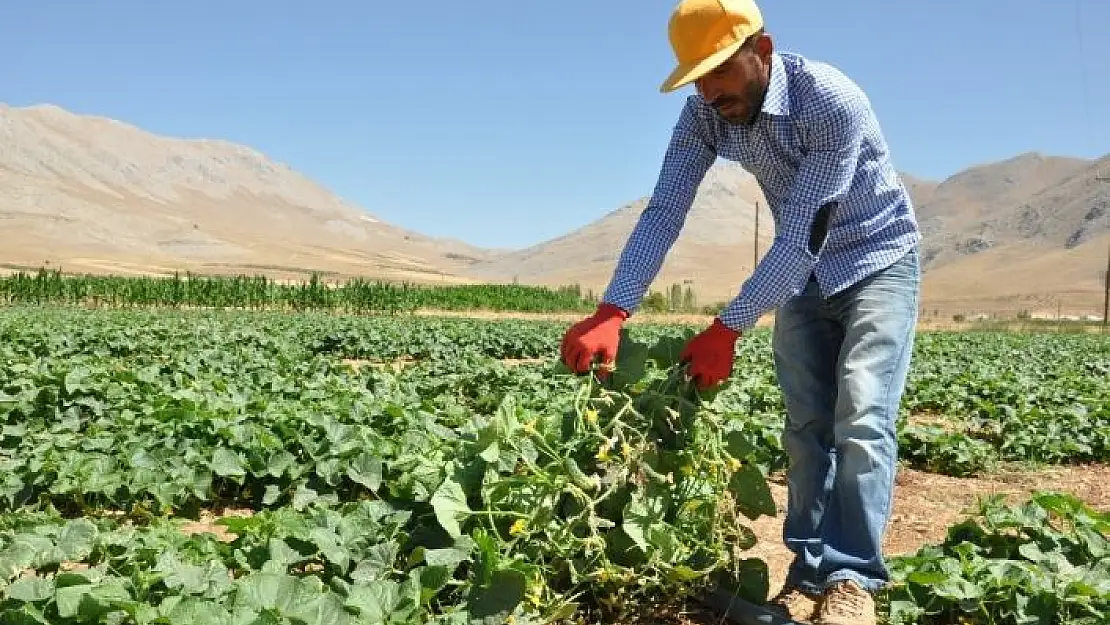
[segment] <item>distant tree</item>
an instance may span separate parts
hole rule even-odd
[[[645,311],[659,313],[666,312],[668,308],[668,303],[665,295],[658,291],[653,291],[643,300],[642,307]]]
[[[671,312],[675,312],[681,309],[682,301],[682,289],[680,284],[676,283],[671,285],[668,307]]]
[[[692,312],[696,310],[696,299],[693,291],[691,287],[687,286],[683,295],[682,310],[685,312]]]

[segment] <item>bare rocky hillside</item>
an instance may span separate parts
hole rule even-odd
[[[931,188],[912,188],[922,228],[926,235],[925,258],[929,266],[941,264],[1022,238],[1034,237],[1039,232],[1043,233],[1053,219],[1052,214],[1064,215],[1068,209],[1048,207],[1050,212],[1033,212],[1022,209],[1037,195],[1054,188],[1091,167],[1090,162],[1072,158],[1050,157],[1029,152],[1001,162],[973,167],[955,175]],[[1073,202],[1086,202],[1089,198],[1085,195],[1072,198]]]
[[[486,252],[458,242],[438,240],[397,228],[350,204],[305,177],[251,149],[217,140],[187,140],[157,136],[113,119],[75,115],[54,106],[15,108],[0,105],[0,211],[4,248],[2,262],[10,266],[58,266],[70,271],[160,272],[184,269],[207,273],[264,273],[296,278],[311,270],[344,275],[367,274],[413,279],[440,279],[441,274],[457,275],[473,261],[485,258]]]
[[[1110,184],[1096,181],[1096,175],[1110,175],[1110,156],[1096,162],[1029,153],[998,163],[975,166],[938,183],[903,174],[903,180],[913,200],[925,236],[924,251],[926,274],[924,293],[927,306],[950,311],[996,311],[1014,314],[1022,310],[1063,310],[1079,314],[1101,311],[1102,277],[1105,266],[1106,237],[1110,237]],[[702,301],[721,301],[733,295],[752,270],[754,205],[763,202],[760,251],[766,250],[774,231],[763,196],[751,176],[734,164],[719,162],[710,171],[693,204],[684,229],[652,288],[662,290],[674,282],[691,282]],[[474,270],[491,279],[515,278],[553,284],[577,281],[597,291],[605,288],[624,243],[648,201],[645,197],[565,236],[474,266]]]
[[[1110,183],[1097,180],[1110,174],[1110,155],[1094,162],[1029,154],[998,164],[979,168],[974,175],[961,181],[957,176],[944,183],[921,207],[928,262],[924,296],[933,306],[972,311],[988,302],[993,308],[1077,314],[1101,313],[1107,251],[1110,246]],[[969,182],[970,191],[963,191],[964,182]]]
[[[751,272],[754,262],[755,211],[760,206],[760,250],[766,250],[773,236],[773,224],[761,191],[753,178],[738,165],[719,161],[708,172],[697,194],[682,231],[666,260],[655,285],[661,290],[672,283],[689,284],[707,302],[725,297],[737,288],[745,276]],[[645,197],[613,211],[596,221],[558,238],[475,265],[472,269],[477,275],[493,280],[515,279],[552,285],[577,283],[596,292],[602,290],[609,279],[625,242],[649,202]]]

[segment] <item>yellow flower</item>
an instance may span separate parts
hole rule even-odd
[[[522,534],[526,531],[526,523],[524,519],[517,519],[512,525],[510,529],[510,535],[514,536]]]
[[[610,450],[614,448],[618,440],[615,436],[613,438],[609,439],[600,447],[598,452],[595,457],[602,462],[607,462],[610,458]]]
[[[534,606],[538,606],[542,603],[544,586],[541,582],[533,582],[529,587],[525,598]]]
[[[522,428],[526,433],[531,434],[535,434],[536,430],[535,426],[536,422],[535,419],[524,424]]]
[[[632,447],[626,442],[622,444],[622,453],[625,459],[631,458],[633,451]]]
[[[597,410],[593,409],[588,409],[585,414],[585,418],[587,422],[592,423],[597,423],[599,416]]]
[[[739,470],[743,466],[741,462],[735,459],[730,457],[727,461],[727,465],[730,471],[735,472]]]

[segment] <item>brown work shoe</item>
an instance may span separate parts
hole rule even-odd
[[[816,598],[797,588],[785,588],[767,603],[770,609],[791,620],[801,622],[808,622],[815,616],[818,603]]]
[[[855,582],[847,580],[832,585],[827,589],[820,606],[816,621],[816,625],[876,625],[877,621],[874,601],[872,595]]]

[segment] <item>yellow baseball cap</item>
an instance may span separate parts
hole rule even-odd
[[[733,54],[753,34],[763,27],[763,19],[760,11],[753,0],[681,0],[672,13],[669,23],[669,37],[678,65],[661,86],[661,92],[671,92],[697,79],[715,68]]]

